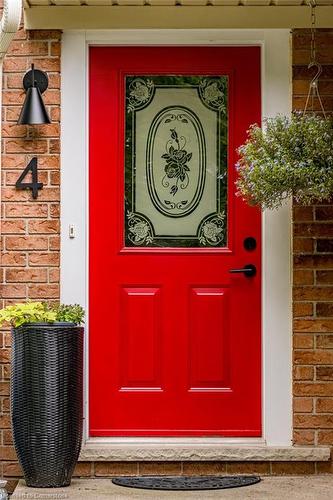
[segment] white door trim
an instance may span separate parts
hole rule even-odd
[[[80,303],[88,310],[88,110],[87,100],[88,94],[88,45],[260,45],[262,49],[262,116],[274,116],[278,113],[290,114],[291,108],[291,79],[290,34],[288,30],[127,30],[93,31],[65,31],[63,35],[62,54],[62,86],[61,162],[62,166],[61,197],[61,300],[66,303]],[[262,217],[263,229],[262,337],[263,371],[262,389],[263,415],[263,441],[269,446],[291,446],[292,428],[291,299],[291,209],[288,205],[277,211],[265,211]],[[84,439],[88,440],[88,332],[86,327],[85,346],[85,424]],[[69,238],[69,225],[74,227],[75,238]],[[111,438],[102,441],[113,443]],[[239,440],[234,439],[235,447]],[[245,443],[243,438],[238,443]]]

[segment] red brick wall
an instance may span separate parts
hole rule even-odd
[[[12,44],[4,65],[3,118],[2,224],[1,305],[28,298],[54,300],[59,299],[59,188],[60,52],[60,33],[56,31],[37,31],[26,34],[21,30]],[[298,445],[333,444],[333,205],[322,205],[311,207],[294,207],[294,443]],[[305,474],[330,471],[330,464],[276,462],[272,463],[180,463],[96,463],[79,463],[75,473],[84,476],[108,476],[122,474],[148,473],[187,474],[195,473],[250,472],[265,474]],[[50,85],[45,97],[52,119],[52,125],[35,128],[39,136],[32,140],[27,138],[27,127],[15,125],[23,98],[22,77],[32,62],[49,73]],[[15,478],[21,475],[12,444],[9,417],[9,378],[10,336],[4,329],[0,335],[0,476]],[[309,31],[296,29],[293,36],[293,73],[294,109],[302,109],[310,75],[307,66],[309,59]],[[318,57],[324,66],[320,89],[327,110],[333,111],[333,30],[320,30],[317,35]],[[45,185],[37,200],[32,201],[30,192],[16,191],[13,184],[34,153],[38,153],[40,176]]]
[[[61,33],[57,31],[38,31],[26,33],[21,29],[12,43],[8,54],[4,62],[3,87],[2,162],[1,276],[0,287],[0,306],[29,299],[59,300],[59,196],[60,173],[59,150],[60,90],[60,43]],[[9,416],[10,337],[9,332],[3,329],[0,333],[0,476],[13,477],[21,475],[20,469],[16,463],[16,456],[12,443]],[[28,137],[28,127],[15,124],[25,96],[21,80],[33,61],[36,68],[47,71],[49,78],[49,88],[43,96],[51,117],[52,125],[31,127],[30,134],[35,134],[33,139]],[[37,200],[32,200],[31,191],[17,191],[14,186],[19,175],[34,155],[38,155],[39,181],[44,182],[44,188],[39,193]]]
[[[325,203],[316,206],[304,207],[295,206],[293,230],[294,242],[294,285],[293,289],[294,305],[294,443],[300,445],[333,445],[333,204]],[[310,79],[314,75],[306,68],[310,58],[309,48],[311,34],[306,30],[295,30],[293,37],[293,109],[303,109]],[[326,111],[333,113],[333,29],[317,31],[316,40],[318,61],[323,64],[323,72],[319,84],[319,88]],[[319,109],[317,101],[315,108]]]

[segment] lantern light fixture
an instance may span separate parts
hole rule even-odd
[[[42,95],[48,87],[48,77],[46,73],[40,70],[34,68],[34,64],[32,64],[30,69],[25,75],[23,79],[23,86],[26,91],[26,95],[24,103],[17,123],[20,124],[30,125],[47,124],[52,123],[49,117],[43,100]]]

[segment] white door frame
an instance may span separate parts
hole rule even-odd
[[[119,30],[97,31],[65,31],[63,35],[62,52],[62,67],[61,174],[61,300],[66,303],[80,303],[88,311],[88,121],[88,45],[231,45],[235,46],[258,45],[262,46],[262,117],[274,116],[278,113],[290,114],[291,108],[291,77],[290,30]],[[292,369],[291,358],[292,352],[291,337],[291,210],[289,204],[277,211],[264,211],[262,218],[263,241],[262,254],[263,275],[262,288],[262,385],[263,437],[260,441],[268,446],[290,446],[292,434]],[[88,441],[88,328],[85,333],[85,396],[84,411],[85,421],[84,440]],[[235,445],[239,442],[258,443],[258,438],[232,440]],[[74,230],[74,237],[70,237],[69,226]],[[112,438],[104,438],[103,442],[112,442]],[[168,442],[166,437],[159,442]],[[222,439],[220,443],[231,441]]]

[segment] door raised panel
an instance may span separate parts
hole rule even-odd
[[[121,320],[120,337],[120,349],[121,391],[148,390],[162,390],[161,385],[161,337],[160,292],[159,288],[136,288],[129,287],[121,289],[121,307],[120,316]]]
[[[229,345],[228,290],[221,288],[192,288],[190,296],[190,317],[189,340],[189,390],[194,391],[229,390],[229,357],[228,353]]]

